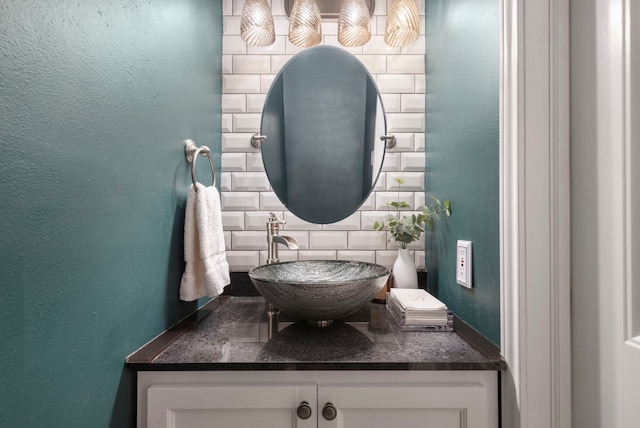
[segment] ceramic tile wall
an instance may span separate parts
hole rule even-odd
[[[372,38],[365,46],[346,49],[360,59],[374,77],[381,93],[387,116],[388,131],[397,137],[397,146],[386,153],[382,171],[374,190],[361,209],[343,221],[326,225],[311,224],[298,219],[286,210],[272,191],[265,174],[260,153],[250,145],[250,136],[259,131],[262,107],[272,81],[283,65],[301,49],[287,40],[288,21],[282,0],[271,0],[276,30],[276,42],[268,47],[247,46],[240,37],[240,18],[244,0],[223,0],[223,34],[222,161],[221,198],[228,261],[233,271],[245,271],[266,262],[266,221],[271,210],[288,222],[281,233],[297,238],[301,249],[293,252],[280,246],[281,261],[316,259],[343,259],[373,262],[390,267],[396,258],[398,244],[388,241],[387,232],[372,231],[374,221],[384,219],[388,212],[385,203],[398,199],[398,188],[393,178],[399,177],[406,180],[399,197],[415,207],[424,204],[425,147],[424,132],[425,115],[424,26],[424,0],[416,0],[421,16],[421,36],[414,44],[403,48],[389,47],[384,42],[384,28],[389,1],[378,0],[371,24]],[[337,24],[335,20],[323,20],[323,44],[342,47],[337,41]],[[424,267],[424,240],[410,244],[418,267]]]

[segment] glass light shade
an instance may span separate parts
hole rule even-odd
[[[255,46],[264,46],[271,45],[275,40],[275,34],[273,17],[271,11],[270,6],[267,0],[246,0],[243,8],[241,20],[241,37],[246,43]]]
[[[419,18],[418,11],[415,0],[393,0],[388,13],[385,28],[385,43],[391,46],[398,47],[406,46],[416,41],[419,36]]]
[[[321,17],[319,8],[315,0],[295,0],[290,16],[289,34],[288,37],[291,42],[300,47],[309,47],[317,45],[321,42],[322,38],[321,25]]]
[[[364,0],[344,0],[338,20],[338,40],[344,47],[353,47],[363,45],[369,41],[371,37],[370,28],[370,21],[369,10]]]

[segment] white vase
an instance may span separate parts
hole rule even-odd
[[[392,269],[394,287],[399,288],[418,288],[418,280],[417,271],[413,257],[412,257],[409,249],[400,248],[398,251],[398,255]]]

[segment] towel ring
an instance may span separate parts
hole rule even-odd
[[[196,176],[196,162],[199,155],[204,156],[208,158],[212,173],[212,186],[216,186],[216,173],[214,164],[212,158],[210,154],[210,149],[206,146],[197,147],[193,140],[188,139],[184,141],[185,147],[185,154],[187,161],[191,163],[191,172],[192,180],[194,187],[197,191],[196,183],[198,182]]]

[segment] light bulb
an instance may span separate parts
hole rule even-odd
[[[291,43],[300,47],[309,47],[317,45],[321,42],[322,38],[321,25],[321,17],[319,8],[315,0],[295,0],[290,16],[290,20],[289,33],[288,37]]]
[[[255,46],[264,46],[271,45],[275,40],[275,32],[273,18],[269,4],[266,0],[246,0],[243,8],[241,20],[241,37],[247,44]]]
[[[363,0],[344,0],[338,20],[338,40],[344,47],[354,47],[363,45],[369,41],[371,37],[370,28],[370,22],[369,9]]]
[[[385,28],[385,43],[391,46],[398,47],[406,46],[416,41],[419,36],[419,18],[418,11],[415,0],[393,0],[388,13]]]

